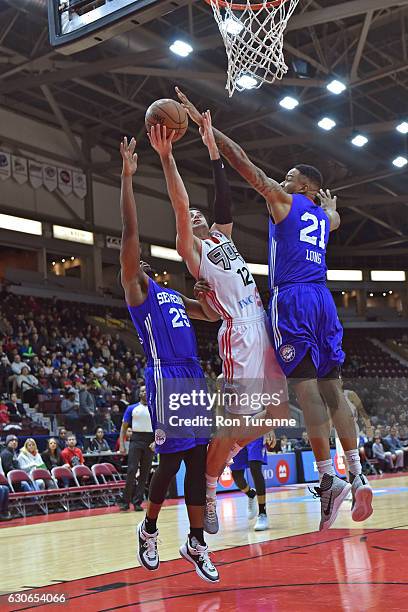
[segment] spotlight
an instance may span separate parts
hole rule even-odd
[[[164,281],[164,285],[167,286],[168,282],[166,281]]]
[[[228,34],[234,35],[238,35],[242,30],[244,26],[241,21],[233,17],[229,17],[231,18],[226,19],[223,25],[223,27]]]
[[[343,296],[347,293],[344,291],[341,292]]]
[[[359,147],[363,147],[366,143],[367,145],[368,140],[365,136],[361,135],[356,135],[351,141],[354,146]]]
[[[63,262],[61,263],[66,263],[64,262],[66,261],[64,257],[61,261]]]
[[[193,50],[193,49],[190,44],[183,42],[185,41],[177,40],[169,47],[173,53],[182,57],[187,57]]]
[[[328,91],[329,91],[334,94],[337,95],[341,94],[346,89],[346,85],[338,80],[334,79],[334,80],[330,82],[327,86]]]
[[[386,291],[385,293],[384,291],[382,295],[385,297],[386,297],[387,293],[386,295]]]
[[[372,293],[370,293],[369,296],[372,297],[375,295]]]
[[[408,134],[408,122],[404,121],[396,127],[396,130],[402,134]]]
[[[392,289],[391,291],[390,289],[388,292],[389,295],[392,295],[393,293]]]
[[[157,278],[158,277],[158,273],[155,273],[154,276],[155,277]]]
[[[406,164],[407,166],[408,161],[405,157],[401,156],[400,156],[395,159],[392,162],[394,166],[398,168],[403,168]]]
[[[74,261],[75,257],[73,256],[71,256],[70,260],[71,258],[71,261]]]
[[[55,266],[56,264],[56,263],[54,260],[52,263],[52,266]]]
[[[335,127],[336,126],[336,122],[330,118],[326,117],[325,117],[319,121],[318,126],[323,129],[327,131],[329,131]]]
[[[163,275],[167,275],[167,271],[163,271]]]
[[[286,97],[282,99],[279,103],[282,107],[288,110],[292,110],[298,106],[300,102],[296,99],[290,96],[286,96]]]
[[[237,84],[240,87],[244,89],[250,89],[254,88],[257,84],[257,80],[251,76],[250,75],[246,75],[244,74],[238,79]]]

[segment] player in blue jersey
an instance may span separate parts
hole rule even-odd
[[[260,437],[246,445],[234,458],[233,463],[230,467],[234,481],[241,491],[245,493],[248,499],[248,519],[251,520],[257,516],[257,520],[254,527],[254,531],[263,531],[268,529],[268,521],[266,509],[266,487],[265,478],[262,469],[262,465],[267,465],[266,454],[266,449],[264,443],[264,438]],[[245,470],[249,468],[256,489],[251,488],[245,478]]]
[[[194,426],[193,417],[209,417],[204,402],[192,402],[193,394],[205,389],[204,374],[199,364],[195,335],[188,316],[213,321],[211,309],[157,284],[152,280],[150,265],[140,261],[140,249],[138,223],[132,180],[137,168],[136,142],[133,138],[128,145],[126,137],[120,147],[123,162],[121,188],[122,238],[120,258],[121,264],[121,279],[129,311],[142,343],[147,359],[145,378],[148,405],[151,416],[157,451],[160,455],[160,463],[151,480],[146,516],[137,528],[139,563],[151,572],[160,568],[157,546],[158,531],[156,521],[171,481],[184,461],[186,468],[184,487],[185,499],[190,522],[190,531],[187,541],[180,549],[180,554],[195,566],[197,574],[203,579],[210,582],[219,582],[218,572],[210,560],[203,534],[203,526],[206,491],[205,473],[207,445],[211,427],[205,427],[205,421]],[[186,394],[187,401],[181,399],[181,394]]]
[[[271,179],[251,161],[239,145],[214,128],[215,139],[222,154],[236,171],[259,193],[265,198],[271,221],[271,233],[269,258],[271,291],[270,320],[278,360],[287,377],[293,379],[296,394],[304,415],[306,426],[317,463],[320,485],[315,491],[321,500],[321,515],[320,530],[327,529],[333,524],[342,503],[351,488],[353,497],[352,518],[361,522],[372,514],[372,491],[362,472],[356,441],[353,415],[343,393],[340,369],[345,357],[341,347],[342,331],[332,296],[326,286],[326,273],[325,254],[330,232],[336,230],[341,223],[336,207],[336,199],[322,191],[322,175],[313,166],[299,165],[288,171],[283,184]],[[327,409],[328,408],[345,452],[350,474],[350,484],[336,477],[330,453],[329,435],[330,427]],[[182,92],[176,90],[180,99],[193,121],[200,125],[203,117]],[[320,194],[321,206],[316,200]]]

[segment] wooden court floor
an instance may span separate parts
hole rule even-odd
[[[119,610],[139,610],[146,612],[193,610],[204,612],[243,610],[316,611],[330,607],[331,611],[408,610],[408,477],[401,476],[373,480],[375,513],[365,524],[353,523],[350,516],[350,502],[345,502],[334,527],[322,535],[317,530],[321,506],[304,487],[290,487],[268,491],[269,531],[255,533],[246,518],[247,499],[240,492],[219,496],[220,533],[207,539],[222,580],[216,584],[209,584],[199,579],[190,565],[178,556],[178,548],[186,537],[187,521],[184,504],[180,503],[164,507],[159,521],[161,566],[158,572],[150,573],[139,567],[136,560],[134,530],[143,513],[119,513],[116,509],[74,513],[14,521],[0,527],[0,610],[82,610],[86,611]],[[64,604],[46,603],[52,595],[67,597]]]

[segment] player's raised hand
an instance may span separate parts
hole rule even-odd
[[[203,120],[202,116],[200,112],[192,103],[182,91],[176,86],[175,90],[180,101],[182,105],[187,112],[189,116],[197,125],[201,126]]]
[[[120,150],[123,162],[122,169],[122,176],[130,176],[134,175],[137,169],[138,157],[135,151],[136,141],[133,137],[128,145],[127,137],[124,138],[120,145]]]
[[[172,151],[172,140],[175,134],[175,130],[168,131],[166,125],[155,124],[157,125],[152,126],[148,135],[151,144],[154,149],[161,157],[165,157],[170,155]]]
[[[205,300],[205,295],[211,291],[212,291],[212,289],[208,282],[203,279],[199,279],[195,284],[193,290],[195,298],[199,301]]]
[[[322,209],[325,210],[336,210],[337,204],[337,196],[332,196],[330,191],[328,188],[325,192],[323,189],[319,189],[321,190],[316,194],[320,201]]]
[[[212,123],[211,112],[208,110],[202,114],[202,123],[199,129],[203,142],[207,147],[209,151],[211,159],[215,159],[215,157],[219,157],[218,147],[217,147],[212,127]]]

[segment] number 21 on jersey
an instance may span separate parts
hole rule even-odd
[[[312,222],[307,226],[300,230],[300,235],[299,237],[301,242],[305,242],[311,244],[316,247],[318,239],[317,235],[311,235],[315,232],[319,230],[319,221],[317,217],[311,213],[307,212],[301,216],[301,221]],[[320,239],[318,245],[320,249],[325,250],[326,246],[325,242],[326,224],[326,220],[322,219],[320,222]]]

